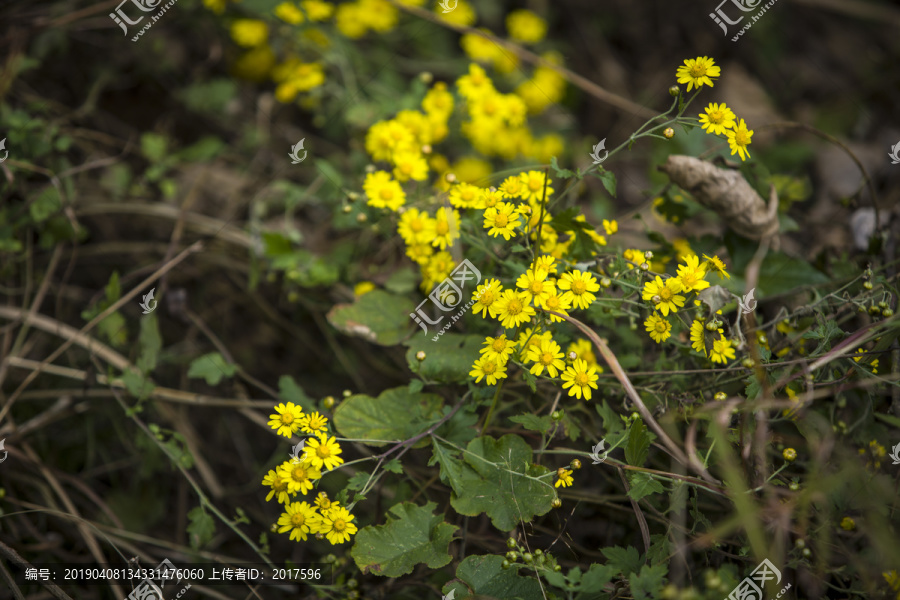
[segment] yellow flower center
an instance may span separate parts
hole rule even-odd
[[[424,229],[424,225],[421,220],[417,219],[410,223],[410,228],[412,231],[417,233],[422,231]]]
[[[499,353],[505,350],[506,346],[506,341],[501,338],[496,338],[492,344],[493,351]]]
[[[693,78],[698,78],[706,74],[706,67],[702,64],[696,61],[690,69],[690,73]]]
[[[672,291],[666,286],[663,286],[659,289],[658,294],[661,298],[661,302],[667,302],[671,300],[674,295]]]
[[[379,196],[381,199],[386,201],[392,199],[394,194],[393,190],[386,187],[379,191]]]
[[[407,162],[405,163],[404,163],[399,167],[401,172],[405,175],[410,175],[413,169],[413,165],[411,163]]]
[[[542,364],[546,366],[546,365],[550,365],[553,361],[553,357],[550,353],[546,352],[541,355],[540,359]]]
[[[698,279],[695,273],[689,272],[682,275],[681,279],[685,287],[688,288],[692,287],[697,283]]]
[[[288,484],[287,480],[281,479],[277,479],[272,486],[275,491],[280,492],[286,489]]]
[[[531,283],[530,290],[534,295],[540,295],[543,291],[543,282],[535,280]]]
[[[284,425],[290,425],[294,420],[293,414],[289,411],[288,411],[281,414],[281,420]]]
[[[486,374],[491,374],[496,370],[497,366],[493,361],[485,361],[482,366],[482,371]]]
[[[548,309],[558,311],[559,307],[559,298],[556,296],[551,296],[547,298],[545,303]]]
[[[708,113],[708,120],[712,123],[717,124],[721,124],[724,119],[724,113],[720,110],[716,110]]]
[[[331,451],[329,447],[323,444],[317,447],[316,453],[319,458],[326,458],[331,456]]]
[[[342,519],[336,519],[333,523],[333,530],[339,533],[343,532],[346,528],[346,522]]]
[[[528,183],[528,188],[533,192],[540,190],[543,186],[543,181],[537,178],[531,178]]]
[[[523,308],[521,300],[515,298],[509,302],[507,308],[507,312],[513,315],[517,315],[517,314],[521,313]]]
[[[654,325],[654,328],[656,332],[661,333],[665,333],[667,330],[667,326],[666,322],[662,320],[658,320]]]
[[[499,228],[503,228],[507,226],[509,221],[507,215],[503,213],[498,213],[495,219],[495,226]]]
[[[399,129],[400,128],[396,128],[391,131],[391,135],[392,139],[396,141],[400,141],[404,137],[403,133],[404,134],[403,130]]]
[[[576,383],[580,386],[584,387],[588,385],[589,378],[586,373],[579,373],[575,378]]]
[[[470,75],[470,80],[473,85],[477,87],[482,85],[485,81],[484,76],[479,73]]]
[[[292,478],[296,481],[300,482],[305,481],[308,477],[306,469],[303,467],[295,467],[292,471]]]
[[[579,280],[574,280],[571,285],[571,290],[574,294],[579,295],[586,293],[586,282]]]
[[[496,103],[492,100],[486,100],[482,106],[484,113],[488,115],[494,115],[497,111],[497,107]]]
[[[436,233],[439,235],[446,235],[449,231],[449,223],[446,221],[438,221],[436,225]]]
[[[748,134],[748,132],[740,128],[735,134],[734,140],[737,145],[744,146],[748,145],[750,142],[750,137]]]
[[[479,301],[482,305],[487,306],[493,303],[497,299],[493,291],[485,291],[480,297]]]
[[[298,512],[291,515],[291,523],[295,528],[299,528],[303,526],[305,519],[304,515]]]

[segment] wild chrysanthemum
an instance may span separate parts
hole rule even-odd
[[[540,203],[544,197],[544,188],[545,174],[539,171],[530,171],[519,175],[523,185],[521,196],[523,199]],[[551,186],[552,180],[547,179],[546,198],[550,197],[554,191]]]
[[[649,281],[645,283],[642,295],[643,300],[648,301],[655,304],[655,308],[661,312],[664,316],[668,316],[670,311],[674,313],[680,308],[684,306],[685,297],[677,294],[682,290],[682,286],[680,282],[677,278],[668,278],[664,283],[661,277],[657,275],[654,281]]]
[[[738,153],[742,161],[751,156],[746,146],[750,145],[752,136],[754,132],[748,129],[745,123],[744,119],[740,119],[739,123],[733,126],[733,129],[724,132],[728,138],[729,145],[731,149],[731,155]]]
[[[530,306],[530,298],[528,294],[507,288],[502,294],[500,298],[496,303],[497,305],[496,316],[505,328],[513,328],[530,321],[535,314],[534,308]]]
[[[300,3],[301,7],[310,21],[318,22],[326,20],[331,17],[334,11],[334,5],[324,0],[304,0]]]
[[[877,368],[879,364],[879,359],[875,358],[877,359],[872,360],[867,364],[872,368],[872,374],[877,374]],[[855,354],[864,354],[867,352],[862,348],[858,348]],[[852,358],[855,362],[859,363],[863,356],[856,356]]]
[[[428,263],[430,257],[434,255],[434,250],[429,241],[426,243],[416,243],[408,245],[406,252],[407,256],[418,264],[423,266]]]
[[[595,368],[587,365],[585,361],[580,359],[576,359],[573,364],[568,366],[562,374],[563,383],[562,387],[569,390],[568,394],[579,399],[583,396],[585,400],[591,400],[591,388],[597,389],[596,381],[598,378]]]
[[[322,491],[317,494],[315,501],[315,506],[319,508],[320,513],[324,515],[329,513],[332,510],[340,507],[340,503],[338,501],[330,500],[326,491]]]
[[[437,209],[435,217],[435,236],[432,245],[438,247],[442,250],[449,246],[453,246],[453,240],[460,238],[460,217],[458,212],[448,207],[441,207]]]
[[[571,486],[573,483],[572,471],[567,469],[562,468],[557,471],[557,480],[554,485],[554,487],[564,487]]]
[[[258,46],[266,42],[268,38],[268,26],[264,21],[252,19],[236,19],[231,27],[231,38],[239,45],[245,47],[253,47]]]
[[[344,542],[349,541],[351,535],[357,533],[357,526],[351,522],[355,518],[345,507],[338,507],[331,510],[326,514],[323,514],[317,528],[317,533],[322,533],[331,544],[336,545]]]
[[[318,518],[313,507],[305,502],[294,502],[285,506],[285,512],[278,518],[279,533],[290,531],[290,540],[306,541],[308,535],[311,531],[311,525],[315,525]]]
[[[497,358],[489,358],[486,356],[482,356],[473,363],[469,376],[476,378],[476,383],[480,382],[482,378],[486,378],[487,385],[495,385],[499,379],[507,378],[506,369],[506,365]]]
[[[571,308],[571,303],[562,295],[555,293],[542,300],[538,306],[543,309],[568,316],[568,312]],[[551,313],[550,318],[551,323],[558,322],[565,320]]]
[[[546,367],[550,377],[557,377],[560,370],[565,369],[565,365],[560,347],[555,341],[549,340],[542,340],[539,347],[531,346],[528,352],[528,360],[535,363],[530,370],[532,374],[537,376],[541,375]]]
[[[558,279],[557,284],[560,289],[566,291],[562,296],[574,306],[581,309],[587,309],[593,301],[597,298],[592,292],[599,291],[600,287],[596,280],[590,273],[578,270],[575,270],[564,274]]]
[[[720,279],[728,278],[732,277],[727,272],[725,263],[715,255],[711,257],[705,254],[703,256],[706,261],[704,267],[713,271],[718,275]]]
[[[659,343],[663,342],[671,336],[671,331],[672,327],[670,322],[666,319],[655,313],[647,318],[644,323],[646,329],[652,339]]]
[[[678,67],[676,71],[677,83],[688,83],[687,91],[689,92],[695,87],[699,88],[703,85],[714,86],[712,79],[720,76],[720,67],[714,65],[713,59],[704,56],[693,59],[686,59],[683,65]]]
[[[427,179],[428,171],[428,166],[426,161],[420,153],[406,151],[408,152],[398,152],[393,155],[392,160],[395,166],[393,173],[399,182],[404,182],[410,180],[423,181]]]
[[[677,270],[678,274],[677,278],[681,285],[684,292],[699,291],[709,287],[710,283],[704,280],[706,274],[705,267],[699,264],[699,258],[695,255],[685,257],[685,265],[679,266]]]
[[[425,212],[421,212],[414,208],[408,208],[400,217],[398,228],[398,233],[408,245],[430,243],[435,237],[435,231],[436,221]]]
[[[588,366],[596,366],[601,373],[604,370],[598,365],[596,357],[593,351],[593,346],[589,340],[579,339],[567,346],[566,354],[567,358],[573,361],[579,359],[584,360]]]
[[[290,493],[288,489],[288,480],[276,471],[270,469],[261,484],[272,488],[266,497],[266,501],[270,501],[273,496],[277,496],[277,502],[282,503],[287,503],[290,498]]]
[[[548,273],[542,270],[536,271],[529,269],[517,279],[516,285],[527,293],[534,302],[535,306],[542,306],[542,304],[548,297],[556,292],[555,281],[548,278]]]
[[[480,199],[475,207],[484,210],[497,207],[502,202],[504,198],[503,194],[498,190],[491,191],[486,189],[480,196]]]
[[[304,453],[304,459],[309,461],[315,467],[321,469],[321,468],[334,469],[345,461],[338,456],[343,452],[335,437],[328,438],[327,433],[320,433],[308,439],[303,449]]]
[[[484,228],[488,230],[488,234],[494,237],[502,235],[505,240],[508,240],[515,235],[515,228],[520,225],[518,214],[515,213],[515,207],[510,203],[501,202],[494,207],[486,209],[484,213]]]
[[[484,344],[484,348],[480,349],[480,353],[489,359],[497,360],[499,363],[504,364],[507,362],[509,356],[513,353],[515,344],[511,340],[507,339],[506,335],[503,334],[497,337],[486,337]]]
[[[501,296],[503,289],[499,281],[495,279],[490,279],[478,286],[473,294],[473,298],[478,298],[472,309],[473,313],[481,312],[482,318],[486,318],[487,313],[490,312],[490,317],[495,317],[497,308],[496,303]]]
[[[551,331],[541,332],[539,328],[530,328],[530,327],[521,332],[517,340],[517,345],[520,349],[519,355],[519,359],[524,361],[527,357],[529,350],[534,347],[539,347],[543,340],[552,340]]]
[[[384,171],[378,171],[376,172],[367,174],[363,187],[365,193],[368,199],[368,205],[378,208],[385,208],[396,211],[406,202],[406,195],[398,181],[391,179],[390,174]]]
[[[437,82],[425,95],[422,101],[422,108],[430,117],[439,119],[445,121],[453,111],[454,105],[453,95],[447,90],[447,86],[445,82]]]
[[[712,362],[726,364],[728,360],[735,359],[735,351],[730,340],[723,338],[719,338],[713,342],[713,347],[710,352],[710,358]]]
[[[316,434],[321,431],[324,431],[328,423],[328,419],[316,411],[305,415],[301,427],[302,431],[313,434]]]
[[[509,13],[506,18],[506,26],[511,38],[516,41],[526,43],[536,43],[542,40],[546,34],[547,29],[547,25],[546,21],[531,11],[526,9],[519,9]]]
[[[302,11],[295,5],[291,2],[283,2],[276,6],[273,12],[276,17],[286,23],[295,25],[302,23],[305,19]]]
[[[615,234],[618,230],[618,224],[616,220],[612,220],[602,219],[602,225],[607,235],[611,235]]]
[[[721,135],[734,126],[735,114],[727,107],[725,103],[710,103],[703,113],[699,114],[699,120],[701,124],[701,128],[711,134]]]
[[[300,493],[305,494],[314,486],[313,482],[321,478],[321,473],[319,469],[314,467],[306,458],[298,462],[288,461],[281,464],[276,470],[282,478],[286,480],[288,487],[288,492],[292,494]]]
[[[454,24],[464,26],[472,26],[476,21],[477,17],[475,12],[471,5],[465,0],[458,0],[456,7],[448,13],[440,8],[440,3],[435,3],[434,11],[439,18]]]
[[[506,198],[513,199],[518,199],[522,197],[525,187],[520,176],[508,176],[501,184],[499,190]]]
[[[703,321],[699,319],[697,319],[692,322],[690,330],[690,341],[691,339],[693,349],[706,355],[705,338],[705,327]]]
[[[301,427],[304,414],[301,407],[291,402],[286,403],[281,403],[274,407],[277,414],[271,414],[269,424],[272,429],[277,429],[278,434],[289,438]]]
[[[486,94],[495,92],[492,82],[485,72],[483,68],[473,62],[469,67],[469,73],[459,78],[456,83],[459,90],[460,94],[469,100],[477,99]]]
[[[452,187],[449,196],[449,200],[452,205],[457,208],[475,208],[480,203],[481,197],[484,192],[482,188],[466,183],[461,183]]]
[[[556,259],[553,257],[546,254],[535,259],[532,268],[536,273],[542,271],[548,274],[557,274]]]

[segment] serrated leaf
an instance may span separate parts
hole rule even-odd
[[[383,467],[386,470],[393,473],[400,474],[404,472],[402,464],[399,459],[392,459],[384,464]]]
[[[201,505],[191,510],[187,515],[190,522],[187,528],[191,546],[194,550],[198,550],[210,542],[215,534],[215,524],[211,515],[205,512]]]
[[[648,454],[651,441],[650,435],[645,426],[642,419],[636,419],[631,425],[625,450],[625,457],[628,464],[634,466],[643,466]]]
[[[650,474],[642,472],[634,472],[630,478],[630,488],[628,494],[631,498],[637,501],[647,496],[657,493],[663,493],[665,490],[661,483],[653,478]]]
[[[369,480],[370,478],[370,474],[366,472],[359,472],[350,477],[345,487],[352,491],[361,491]]]
[[[213,352],[200,357],[191,362],[187,376],[194,379],[201,378],[205,379],[207,384],[212,386],[216,385],[224,378],[229,378],[233,376],[238,367],[229,363],[217,352]]]
[[[502,569],[504,557],[495,555],[472,555],[462,561],[456,571],[456,578],[460,581],[452,580],[441,589],[445,598],[451,591],[455,591],[455,600],[463,600],[467,598],[535,600],[543,600],[540,584],[533,578],[519,576],[516,569]]]
[[[454,490],[463,490],[462,485],[462,471],[464,465],[453,448],[432,437],[433,453],[432,458],[427,465],[431,466],[437,462],[440,466],[440,476],[441,480],[449,485]]]
[[[594,172],[590,172],[599,179],[600,179],[602,184],[608,193],[614,198],[616,197],[617,185],[617,180],[615,175],[613,172],[604,170],[602,173]]]
[[[446,383],[462,382],[468,380],[474,361],[479,358],[481,348],[484,344],[484,336],[455,334],[446,332],[433,342],[434,335],[417,334],[411,339],[404,343],[408,347],[406,358],[410,370],[429,381],[436,381]],[[416,356],[419,351],[425,352],[426,356],[425,360],[419,361]]]
[[[355,303],[335,305],[327,314],[328,323],[347,335],[358,337],[383,346],[392,346],[401,342],[411,332],[414,322],[409,316],[415,309],[415,305],[407,297],[395,295],[381,290],[373,290],[357,299]]]
[[[386,525],[363,527],[356,535],[351,555],[359,569],[364,573],[393,577],[409,574],[417,564],[424,563],[432,570],[446,565],[453,559],[446,551],[458,527],[444,522],[443,515],[431,514],[437,503],[429,502],[424,507],[405,502],[391,507]]]
[[[385,390],[376,398],[363,394],[353,395],[343,401],[334,412],[334,425],[342,437],[363,440],[386,440],[401,441],[411,438],[427,429],[441,418],[442,398],[436,394],[424,393],[411,394],[407,386]],[[379,447],[387,444],[387,441],[364,441],[367,445]],[[424,445],[429,442],[425,438],[418,445]]]
[[[543,434],[549,431],[553,423],[549,416],[539,416],[533,414],[528,413],[510,417],[510,421],[523,425],[526,430],[537,431]]]
[[[608,434],[620,431],[624,428],[619,415],[609,405],[605,399],[600,402],[595,404],[595,409],[600,416],[603,422],[604,431]]]
[[[631,593],[635,600],[653,600],[660,597],[665,578],[668,571],[668,565],[663,563],[651,566],[645,564],[641,569],[639,574],[632,574],[629,581]]]
[[[576,176],[574,172],[570,170],[560,168],[557,161],[557,157],[553,156],[551,159],[551,168],[553,171],[555,177],[563,179],[567,179]]]
[[[619,570],[616,566],[595,564],[590,565],[590,569],[581,576],[577,594],[574,600],[593,600],[599,597],[604,588],[615,576]]]
[[[61,209],[62,205],[59,193],[55,186],[51,186],[44,187],[31,201],[29,207],[29,212],[32,218],[36,223],[40,223],[46,220],[52,215]]]
[[[615,547],[604,548],[600,550],[608,560],[607,565],[616,569],[617,572],[621,572],[626,578],[629,574],[638,572],[643,564],[639,554],[638,550],[630,546],[626,549],[617,546]]]
[[[140,373],[133,370],[127,370],[122,375],[122,380],[126,388],[131,395],[138,399],[145,398],[153,391],[154,387],[150,381]]]
[[[486,513],[496,528],[502,531],[513,529],[521,519],[527,522],[550,511],[552,500],[557,496],[548,478],[537,482],[535,478],[543,476],[549,472],[547,468],[533,464],[531,447],[518,435],[508,434],[497,440],[487,435],[471,440],[463,457],[465,464],[460,475],[460,486],[451,496],[451,506],[461,514],[471,516]]]

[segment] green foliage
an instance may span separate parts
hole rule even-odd
[[[197,506],[187,513],[188,518],[190,522],[187,529],[191,546],[194,550],[199,550],[211,541],[215,533],[215,523],[211,515],[206,512],[202,506]]]
[[[206,383],[211,386],[218,385],[223,378],[230,378],[238,371],[236,366],[227,362],[222,355],[217,352],[212,352],[202,356],[192,361],[187,374],[189,378],[199,379],[200,378],[205,379]]]
[[[406,357],[410,370],[421,377],[427,382],[453,383],[468,380],[473,361],[480,356],[479,351],[485,342],[483,336],[454,334],[448,331],[433,341],[434,334],[419,333],[403,344],[408,347]],[[426,359],[420,362],[416,355],[421,351],[426,353]]]
[[[441,397],[435,394],[421,393],[410,393],[408,387],[399,387],[385,391],[376,398],[362,394],[349,396],[336,408],[334,416],[334,424],[340,434],[348,438],[363,440],[365,444],[376,447],[386,445],[390,440],[401,441],[411,438],[437,421],[441,415],[440,409],[443,403]],[[425,439],[420,445],[428,444]]]
[[[390,577],[396,577],[410,573],[417,564],[423,563],[432,568],[439,568],[449,563],[451,558],[447,551],[449,544],[458,528],[443,522],[443,516],[433,514],[436,504],[430,502],[421,507],[408,502],[394,505],[388,512],[388,519],[385,525],[364,527],[357,533],[351,555],[361,572]]]
[[[413,323],[409,316],[416,306],[407,298],[379,290],[374,290],[359,298],[352,304],[338,304],[327,315],[328,321],[336,328],[347,335],[358,337],[383,346],[392,346],[401,342],[409,332]]]
[[[453,581],[442,587],[442,594],[446,595],[455,590],[454,600],[465,600],[472,597],[505,598],[517,598],[523,600],[542,600],[541,587],[535,579],[518,575],[515,569],[502,569],[503,557],[491,555],[471,555],[461,562],[456,571],[456,578],[461,581]]]

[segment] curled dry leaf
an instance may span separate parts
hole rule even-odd
[[[665,172],[671,181],[686,191],[690,192],[698,202],[719,214],[729,227],[738,233],[748,238],[757,240],[771,236],[778,232],[779,226],[777,215],[777,198],[773,188],[769,206],[737,170],[721,169],[709,162],[688,156],[672,155],[665,164],[658,166],[659,170]]]

